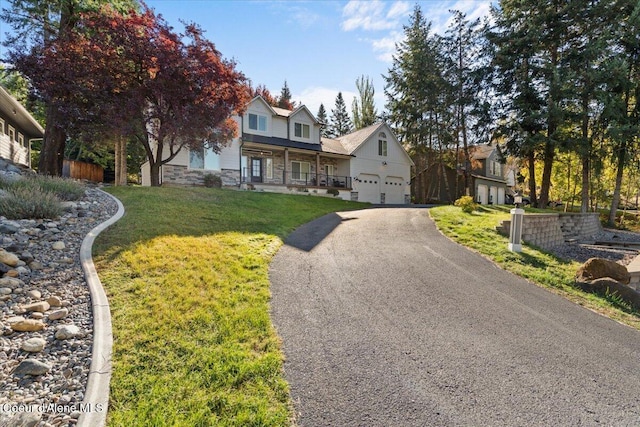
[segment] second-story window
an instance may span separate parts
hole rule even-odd
[[[308,124],[296,123],[295,124],[294,134],[296,137],[308,139],[310,138],[310,127]]]
[[[267,120],[266,116],[256,114],[248,113],[249,125],[249,130],[255,130],[265,132],[267,131]]]
[[[495,176],[502,176],[502,166],[500,162],[492,161],[491,160],[490,167],[490,174],[494,175]]]
[[[385,133],[381,131],[378,135],[379,140],[378,141],[378,155],[386,157],[387,155],[387,137]]]

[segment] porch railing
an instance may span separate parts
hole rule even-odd
[[[243,168],[242,179],[242,183],[258,183],[276,185],[293,185],[309,187],[344,188],[352,188],[352,180],[350,176],[331,175],[291,171],[283,172],[268,177],[264,172],[261,176],[251,175],[251,168]]]

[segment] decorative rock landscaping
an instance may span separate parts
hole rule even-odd
[[[112,216],[117,210],[117,205],[110,197],[93,188],[88,188],[84,199],[77,202],[65,202],[65,214],[54,220],[7,220],[0,217],[0,322],[0,426],[36,425],[41,426],[75,426],[81,414],[79,409],[85,393],[91,359],[93,324],[90,296],[79,259],[79,250],[84,238],[94,227]]]

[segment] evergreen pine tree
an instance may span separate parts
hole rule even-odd
[[[279,97],[277,103],[277,107],[289,110],[293,110],[295,108],[295,104],[292,100],[292,95],[288,86],[286,80],[285,80]]]
[[[321,102],[317,115],[317,120],[322,123],[321,136],[324,137],[329,137],[329,124],[327,115],[326,110],[323,104]]]
[[[331,119],[331,124],[329,130],[329,135],[332,137],[339,137],[352,132],[353,126],[348,114],[344,100],[341,92],[339,92],[336,99],[335,109],[332,110]]]

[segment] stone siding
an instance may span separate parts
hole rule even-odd
[[[204,176],[207,174],[213,174],[221,177],[222,185],[227,187],[232,186],[238,186],[240,182],[240,174],[238,170],[228,169],[224,169],[221,171],[210,171],[191,169],[185,166],[169,165],[164,165],[162,168],[162,181],[163,185],[175,185],[198,186],[204,186]]]
[[[560,245],[567,241],[574,240],[592,240],[596,234],[603,230],[597,213],[560,213],[558,214],[525,214],[523,224],[522,240],[527,243],[545,249],[550,249]],[[510,221],[504,221],[497,229],[501,233],[508,236],[510,228]]]

